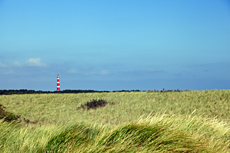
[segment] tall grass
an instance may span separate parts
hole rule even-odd
[[[229,125],[220,122],[216,119],[211,119],[203,118],[200,116],[180,116],[158,115],[153,116],[151,115],[146,118],[140,118],[139,120],[124,124],[116,127],[100,126],[94,124],[78,123],[65,125],[33,127],[31,126],[21,126],[17,124],[2,122],[1,124],[1,135],[0,139],[1,143],[0,151],[3,152],[77,152],[153,152],[204,152],[221,153],[228,152],[230,134]]]
[[[229,108],[230,90],[214,90],[212,91],[191,91],[164,93],[146,92],[135,92],[93,93],[71,94],[42,94],[20,95],[0,95],[0,102],[8,111],[21,116],[32,121],[37,121],[36,124],[20,122],[22,123],[16,123],[0,122],[0,152],[99,152],[198,152],[229,152],[230,143],[229,142],[230,135],[229,128]],[[104,99],[110,103],[105,107],[94,110],[75,110],[78,106],[93,99]],[[114,101],[115,105],[110,104]]]

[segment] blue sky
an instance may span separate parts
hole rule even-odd
[[[224,89],[230,89],[230,2],[226,0],[195,0],[191,1],[177,0],[115,0],[86,0],[82,1],[46,0],[33,1],[27,0],[0,0],[0,89],[26,89],[50,91],[56,91],[56,78],[59,73],[61,90],[69,89],[96,90],[141,90],[180,89],[201,90]]]

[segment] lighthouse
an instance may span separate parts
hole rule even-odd
[[[57,75],[57,91],[60,91],[60,83],[59,78],[60,78],[58,73]]]

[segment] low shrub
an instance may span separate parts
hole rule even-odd
[[[8,112],[4,110],[5,108],[1,103],[0,105],[0,119],[3,119],[3,121],[10,122],[10,121],[19,120],[17,119],[21,117],[18,115],[14,115],[13,113],[9,112]]]
[[[108,102],[102,99],[97,100],[93,99],[93,100],[84,104],[81,104],[81,106],[77,108],[77,110],[81,109],[81,108],[85,110],[86,109],[87,110],[91,109],[95,109],[99,107],[105,107],[108,103]]]

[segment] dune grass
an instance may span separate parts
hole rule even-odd
[[[0,95],[0,102],[8,111],[35,122],[33,123],[0,122],[0,152],[84,152],[182,152],[229,152],[230,142],[229,120],[230,115],[229,108],[230,90],[214,90],[210,91],[190,91],[161,93],[153,92],[122,92],[100,93],[62,94],[40,94],[18,95]],[[77,109],[75,108],[93,99],[104,99],[109,103],[105,107],[89,110]]]

